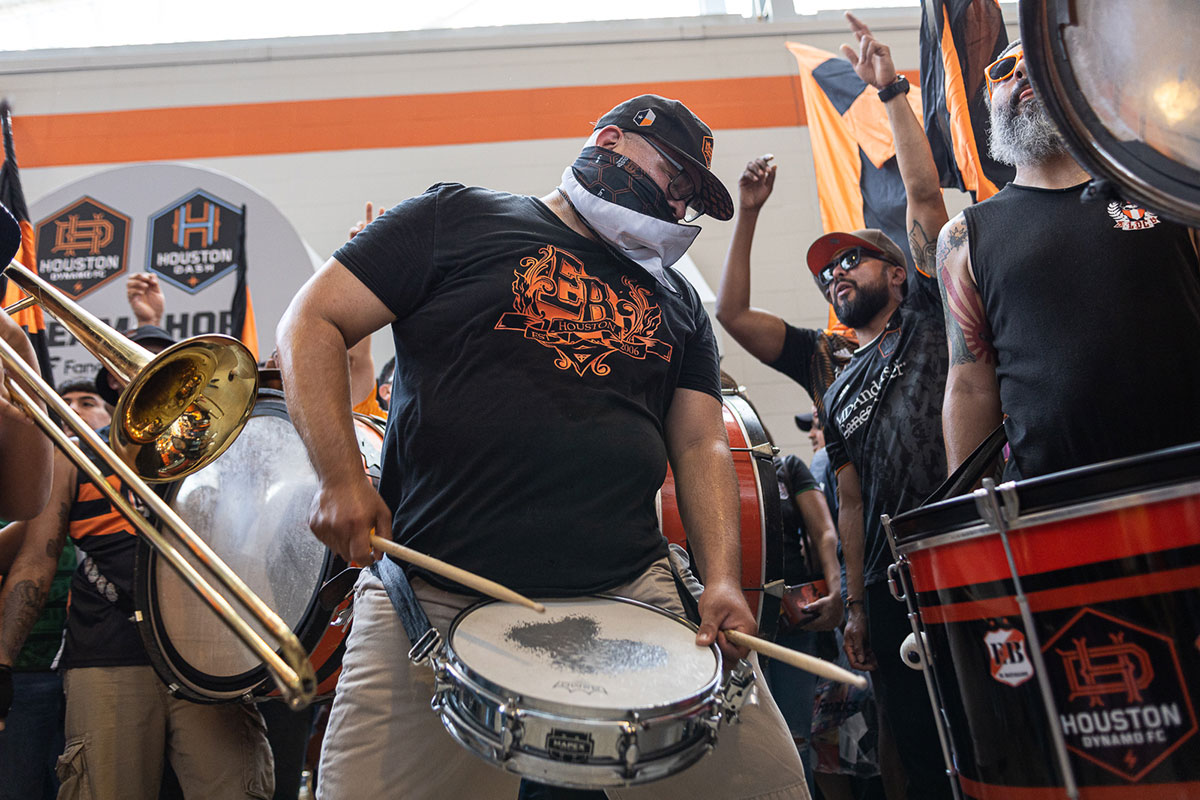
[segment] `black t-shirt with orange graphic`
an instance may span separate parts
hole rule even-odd
[[[533,595],[572,595],[603,590],[626,582],[667,551],[656,522],[655,499],[666,470],[665,419],[677,386],[720,397],[718,364],[712,327],[694,289],[675,270],[667,270],[670,289],[604,245],[573,233],[538,199],[443,183],[391,208],[334,255],[397,315],[393,328],[397,357],[380,492],[393,510],[395,540]]]

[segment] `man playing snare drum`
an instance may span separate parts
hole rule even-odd
[[[654,500],[669,461],[674,471],[681,512],[707,586],[700,600],[699,646],[717,642],[728,657],[746,654],[725,643],[721,629],[755,630],[754,619],[740,591],[736,484],[721,411],[714,333],[694,289],[671,267],[700,230],[684,223],[703,213],[725,220],[733,213],[730,196],[711,171],[712,132],[681,103],[646,94],[605,113],[559,187],[540,199],[442,183],[391,208],[348,243],[299,291],[279,327],[280,353],[288,404],[321,481],[310,522],[318,538],[347,559],[372,561],[371,530],[531,595],[550,597],[609,592],[684,613],[657,525]],[[321,797],[514,797],[518,781],[455,745],[429,708],[434,675],[406,659],[410,644],[378,578],[365,569],[356,588],[355,617],[322,756]],[[760,686],[759,701],[743,708],[743,725],[723,728],[716,752],[682,773],[642,789],[608,791],[611,797],[808,797],[801,764],[774,703]],[[364,476],[350,417],[345,349],[385,324],[391,324],[398,357],[379,493]],[[444,580],[413,569],[410,582],[433,624],[443,630],[475,598]]]

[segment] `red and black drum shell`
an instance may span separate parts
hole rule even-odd
[[[1009,541],[1031,610],[1070,761],[1084,800],[1200,798],[1200,746],[1195,705],[1200,694],[1200,445],[1190,445],[1017,482],[1019,516],[1010,524]],[[1063,797],[1047,720],[1000,535],[983,523],[971,496],[961,496],[907,513],[893,520],[893,537],[907,570],[931,654],[934,681],[948,722],[961,784],[966,796],[983,800],[1039,800]]]
[[[723,416],[739,487],[742,588],[751,610],[756,616],[760,635],[772,636],[778,625],[781,600],[763,592],[763,585],[783,577],[782,520],[778,497],[779,492],[770,441],[752,404],[740,394],[724,393],[723,398]],[[663,533],[670,542],[686,547],[687,540],[678,508],[673,474],[669,469],[661,493],[660,521]]]

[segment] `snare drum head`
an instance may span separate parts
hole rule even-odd
[[[545,602],[545,614],[507,603],[491,602],[472,608],[459,617],[448,636],[453,659],[502,696],[520,695],[523,702],[531,700],[574,707],[620,711],[666,706],[698,695],[720,677],[721,663],[715,649],[695,646],[695,631],[688,623],[650,606],[619,598],[585,598]]]
[[[204,469],[175,483],[169,502],[176,512],[293,631],[299,633],[314,610],[316,592],[331,568],[329,551],[310,532],[307,515],[318,484],[300,437],[291,424],[281,398],[261,398],[241,434],[223,456]],[[250,690],[267,679],[261,662],[156,552],[139,562],[139,606],[149,619],[152,636],[146,642],[176,679],[204,699],[228,699]],[[237,610],[242,606],[213,580],[214,585]],[[242,615],[259,634],[267,634],[247,613]],[[197,562],[185,546],[179,549],[194,566]]]

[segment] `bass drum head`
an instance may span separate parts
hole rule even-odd
[[[1025,58],[1033,84],[1073,155],[1090,174],[1118,185],[1121,200],[1137,201],[1153,211],[1187,225],[1200,225],[1200,48],[1196,47],[1200,21],[1195,0],[1142,0],[1136,4],[1069,0],[1027,0],[1020,3],[1020,28]],[[1145,212],[1110,197],[1118,224],[1137,224]]]
[[[316,598],[317,590],[332,571],[334,557],[308,527],[308,513],[318,482],[300,437],[290,422],[282,396],[264,389],[241,435],[220,458],[204,469],[171,485],[168,496],[170,506],[217,554],[299,637],[309,652],[324,631]],[[139,551],[137,588],[143,638],[159,675],[185,697],[203,702],[219,702],[259,693],[273,685],[263,664],[183,580],[162,556],[143,544]],[[209,581],[259,634],[272,641],[268,634],[214,578]],[[198,561],[186,546],[178,545],[186,560],[197,567]]]

